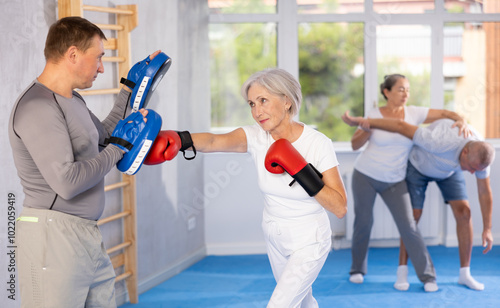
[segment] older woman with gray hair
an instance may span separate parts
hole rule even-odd
[[[346,214],[347,208],[346,192],[340,174],[336,156],[331,140],[321,133],[294,119],[300,108],[302,97],[300,84],[291,74],[282,69],[273,68],[254,73],[242,86],[242,95],[249,107],[256,124],[241,127],[225,134],[195,133],[184,139],[193,139],[186,147],[191,146],[199,152],[234,152],[251,154],[257,170],[259,186],[263,193],[265,201],[262,224],[270,263],[277,284],[267,307],[319,307],[312,294],[312,285],[322,268],[331,248],[331,232],[330,223],[326,209],[341,219]],[[170,142],[166,149],[172,148],[175,154],[186,146],[177,147]]]

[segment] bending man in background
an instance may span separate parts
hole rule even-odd
[[[470,207],[466,191],[465,181],[462,169],[476,175],[479,201],[481,209],[483,221],[482,243],[484,248],[483,253],[489,252],[493,244],[491,229],[492,225],[492,195],[489,176],[490,168],[495,156],[494,148],[488,143],[483,141],[477,132],[472,131],[473,135],[466,138],[459,136],[457,127],[453,127],[453,121],[445,119],[436,121],[427,127],[419,127],[400,120],[388,119],[375,119],[349,116],[347,112],[341,117],[348,125],[375,128],[398,133],[414,141],[414,147],[410,153],[406,178],[415,218],[418,222],[422,213],[426,189],[429,182],[435,181],[439,188],[445,201],[451,206],[456,222],[460,261],[460,270],[458,283],[475,290],[484,290],[484,284],[478,282],[470,275],[470,265],[473,242],[473,231]],[[400,256],[400,263],[406,264],[407,258],[404,245],[401,245]]]
[[[354,218],[351,249],[352,261],[349,273],[349,281],[353,283],[364,283],[364,277],[368,272],[368,254],[371,231],[374,223],[373,209],[377,195],[381,197],[388,209],[397,227],[401,239],[405,244],[416,273],[426,292],[434,292],[438,290],[434,266],[422,236],[413,217],[411,202],[405,180],[408,158],[414,143],[400,134],[360,127],[354,133],[351,139],[351,145],[354,151],[366,146],[355,161],[352,176],[352,190],[354,205]],[[446,110],[432,109],[421,106],[409,105],[410,97],[410,82],[404,75],[398,74],[385,75],[380,87],[380,92],[386,101],[384,106],[373,108],[367,113],[369,118],[382,118],[399,119],[414,125],[432,122],[439,119],[446,118],[452,119],[465,135],[466,126],[464,121],[457,113]],[[405,291],[410,288],[407,280],[408,272],[408,265],[397,267],[395,287],[398,291]]]

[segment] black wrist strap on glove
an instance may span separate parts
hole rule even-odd
[[[120,83],[121,83],[130,88],[130,89],[134,89],[136,85],[134,82],[122,77],[120,81]]]
[[[179,132],[180,131],[177,132],[181,140],[181,146],[180,150],[183,154],[184,158],[187,160],[191,160],[195,158],[196,156],[196,150],[195,148],[190,134],[189,131],[185,131]],[[194,155],[191,157],[186,157],[185,149],[186,150],[190,148],[192,148]]]
[[[122,146],[130,151],[133,147],[133,144],[124,139],[112,136],[104,141],[106,145],[110,143],[115,144]]]
[[[294,180],[288,185],[292,186],[295,181],[297,181],[311,197],[315,196],[325,185],[322,179],[323,175],[310,163],[307,165],[293,176]]]

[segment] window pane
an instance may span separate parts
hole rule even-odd
[[[263,69],[276,66],[276,23],[253,23],[251,24],[209,24],[211,91],[211,111],[212,127],[228,127],[245,125],[254,123],[248,104],[243,99],[240,94],[240,89],[243,83],[251,74]]]
[[[299,28],[299,79],[302,86],[303,101],[299,117],[300,121],[313,126],[335,141],[349,141],[355,129],[344,124],[340,118],[343,112],[350,109],[352,114],[363,115],[364,78],[363,39],[364,27],[362,23],[300,23]]]
[[[300,14],[333,14],[358,13],[364,11],[364,0],[297,0],[298,12]]]
[[[209,12],[211,14],[248,14],[257,13],[264,14],[262,13],[275,14],[276,12],[276,0],[208,0]]]
[[[385,75],[398,73],[406,76],[410,83],[410,97],[408,103],[410,105],[425,106],[430,107],[430,83],[431,61],[430,55],[431,51],[431,30],[429,26],[415,25],[399,26],[377,26],[377,69],[379,85],[383,81]],[[386,102],[381,93],[379,93],[379,106],[383,106]]]
[[[390,1],[386,0],[374,0],[373,3],[374,7],[374,11],[380,14],[419,14],[424,13],[433,12],[435,8],[434,4],[434,0],[428,0],[412,1],[404,0],[398,1],[394,0]]]
[[[470,0],[466,1],[454,0],[445,0],[445,8],[447,12],[452,13],[500,13],[500,1],[496,0]]]
[[[448,108],[454,110],[466,118],[470,124],[486,138],[500,138],[499,111],[498,102],[500,98],[500,89],[498,84],[500,79],[500,56],[498,52],[500,40],[500,23],[491,23],[453,23],[445,24],[444,32],[445,40],[444,69],[445,91],[445,103]]]

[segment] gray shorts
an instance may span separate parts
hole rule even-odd
[[[56,211],[28,208],[24,208],[16,223],[17,264],[19,275],[19,280],[21,307],[116,307],[114,288],[115,278],[115,272],[105,249],[97,222]]]
[[[446,202],[457,200],[468,200],[465,181],[462,171],[456,172],[447,178],[443,179],[438,179],[426,176],[421,173],[408,161],[406,180],[413,209],[423,209],[425,198],[425,193],[429,182],[435,181],[438,186],[445,201]]]

